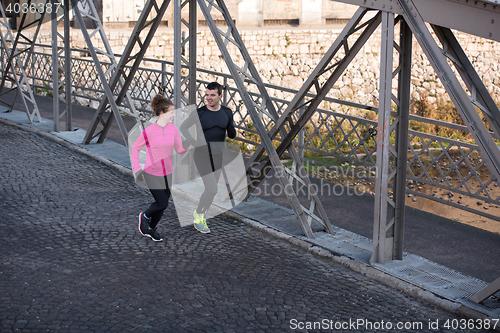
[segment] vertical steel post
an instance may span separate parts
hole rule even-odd
[[[374,227],[373,240],[373,252],[370,262],[377,262],[382,263],[391,258],[392,246],[392,239],[387,239],[387,229],[393,226],[386,225],[388,209],[387,194],[389,177],[388,173],[389,167],[390,143],[390,132],[392,84],[393,50],[394,36],[394,13],[382,12],[382,28],[380,80],[379,103],[378,125],[376,174],[375,191]]]
[[[181,23],[182,17],[182,13],[181,0],[173,0],[174,10],[174,77],[173,98],[175,106],[178,109],[183,106],[182,99],[182,92],[181,88],[182,82],[181,70],[182,62],[182,44],[181,35],[182,27]]]
[[[405,21],[401,19],[400,24],[400,45],[399,66],[398,89],[398,104],[396,124],[396,132],[395,139],[396,145],[395,149],[396,153],[395,165],[394,190],[393,199],[395,203],[394,220],[394,241],[392,259],[403,260],[404,233],[405,215],[406,185],[406,175],[407,163],[408,141],[409,111],[410,103],[411,66],[412,44],[412,33]]]
[[[69,18],[70,8],[70,0],[64,0],[63,6],[64,14],[63,13],[64,21],[64,34],[65,38],[64,43],[65,65],[64,67],[65,75],[65,95],[66,117],[66,131],[73,131],[72,122],[72,104],[71,100],[72,90],[71,91],[72,85],[71,60],[71,46],[69,41],[70,33],[70,22]]]
[[[297,138],[298,143],[297,146],[298,147],[297,152],[299,157],[303,160],[304,158],[304,135],[305,129],[306,128],[302,127],[299,132]],[[299,118],[302,117],[305,111],[305,107],[303,106],[299,108]],[[304,99],[302,99],[300,103],[301,104],[303,105],[304,103]]]
[[[54,124],[53,131],[58,132],[62,130],[71,131],[72,127],[71,80],[71,50],[69,40],[69,0],[64,0],[63,7],[63,14],[59,20],[57,13],[54,9],[51,14],[52,48],[52,74],[53,116]],[[59,93],[62,85],[65,87],[65,109],[61,114],[60,109],[60,102]],[[64,33],[62,36],[57,29],[62,20]],[[58,0],[51,0],[52,8],[57,8]],[[63,43],[63,48],[60,50],[57,43],[60,39]],[[65,76],[62,84],[61,80],[61,76]],[[64,70],[61,65],[62,61],[64,61]],[[64,52],[64,58],[60,55]]]
[[[196,22],[197,18],[196,7],[196,1],[190,0],[174,0],[174,102],[177,108],[191,104],[196,104],[196,35]],[[182,18],[182,9],[188,5],[189,12],[189,23]],[[183,26],[187,26],[189,34],[188,38],[181,38],[185,31],[181,31]],[[189,54],[186,60],[184,52],[186,43],[189,43]],[[183,65],[189,73],[184,78],[182,74],[183,69]],[[188,96],[184,96],[183,91],[184,86],[187,86]]]
[[[183,82],[182,75],[183,40],[182,38],[182,8],[181,4],[182,0],[173,0],[174,24],[174,48],[173,89],[173,99],[176,109],[179,110],[185,105],[181,87]],[[187,156],[174,155],[172,160],[174,169],[180,171],[174,173],[173,183],[175,183],[179,181],[178,177],[184,177],[184,172],[187,172],[181,166],[183,158],[190,158],[189,154],[186,154]],[[180,116],[176,116],[174,119],[175,126],[179,127],[182,121]],[[193,174],[189,170],[188,173]]]
[[[60,131],[60,121],[61,123],[60,114],[59,91],[59,83],[60,79],[59,70],[60,69],[58,44],[59,36],[57,29],[58,23],[57,14],[54,9],[51,14],[52,52],[52,87],[53,109],[53,118],[54,124],[53,131],[58,132]],[[52,8],[56,8],[56,4],[57,0],[51,0]]]
[[[164,62],[162,62],[161,65],[161,79],[160,79],[162,87],[164,87],[165,86],[167,81],[166,78],[166,71],[167,71],[166,67],[166,63]]]
[[[196,105],[197,89],[197,67],[196,63],[197,55],[197,4],[196,0],[189,0],[189,38],[188,36],[189,44],[189,79],[188,83],[189,89],[189,97],[188,97],[190,105]]]
[[[196,34],[197,24],[197,5],[196,0],[174,0],[174,102],[178,110],[188,105],[196,105],[197,88],[196,75],[196,59],[197,55],[196,44],[197,32]],[[194,177],[196,173],[191,153],[184,155],[174,155],[173,162],[177,169],[183,172],[187,172],[189,177]],[[187,7],[189,11],[189,23],[182,16],[182,8]],[[174,123],[179,127],[183,119],[184,114],[182,111],[179,117],[174,118]],[[185,31],[181,31],[185,25],[190,36],[185,38]],[[185,170],[181,167],[186,164],[191,166],[190,170]],[[187,43],[189,50],[187,56],[185,51]],[[182,76],[184,71],[187,71],[187,75]],[[186,159],[191,160],[187,163],[183,163]],[[182,177],[184,176],[176,172],[177,176]],[[187,96],[183,95],[187,88]]]

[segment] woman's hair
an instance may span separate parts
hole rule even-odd
[[[155,116],[159,116],[162,113],[166,112],[166,111],[169,107],[174,105],[174,103],[169,99],[165,97],[160,94],[156,94],[151,101],[151,106],[155,115]]]

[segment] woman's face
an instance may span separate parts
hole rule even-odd
[[[172,122],[173,119],[175,115],[174,108],[175,110],[175,106],[174,105],[170,105],[168,108],[164,108],[162,111],[162,112],[159,117],[159,118],[168,123]]]

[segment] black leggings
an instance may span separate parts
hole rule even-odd
[[[164,211],[168,206],[171,193],[169,186],[172,182],[172,176],[171,174],[164,176],[156,176],[144,173],[145,179],[149,189],[155,200],[150,206],[146,212],[145,211],[146,216],[150,218],[150,228],[154,229],[156,227],[162,216]]]
[[[201,196],[197,209],[197,213],[201,214],[205,214],[211,205],[215,196],[218,191],[218,182],[220,177],[222,166],[222,159],[223,155],[222,153],[216,154],[210,154],[206,146],[195,148],[194,155],[194,162],[203,181],[205,189]]]

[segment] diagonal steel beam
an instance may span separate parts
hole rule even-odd
[[[270,136],[274,138],[284,126],[285,122],[291,122],[290,117],[289,119],[290,114],[298,110],[305,105],[303,101],[312,88],[316,88],[316,93],[319,93],[318,85],[318,78],[331,66],[330,63],[335,56],[339,51],[347,42],[347,38],[350,37],[355,30],[357,26],[368,10],[363,8],[359,8],[350,20],[333,44],[329,49],[316,67],[280,117],[270,132]],[[259,147],[252,156],[249,161],[250,164],[260,159],[264,151],[263,147]],[[315,98],[320,100],[323,98]],[[345,62],[343,59],[341,62]]]
[[[105,46],[105,51],[98,52],[107,56],[111,62],[111,70],[116,69],[116,61],[106,36],[101,22],[92,0],[88,2],[90,10],[88,16],[97,26],[91,34],[87,31],[85,23],[77,5],[78,0],[71,0],[75,16],[81,28],[82,33],[89,51],[94,62],[98,77],[103,88],[106,97],[110,102],[112,113],[117,119],[118,125],[126,146],[128,143],[128,133],[122,120],[117,106],[114,100],[113,93],[108,83],[107,78],[102,66],[95,47],[92,42],[92,37],[98,33]],[[89,133],[87,132],[84,141],[85,145],[91,142],[87,140]]]
[[[477,303],[481,303],[482,302],[500,290],[500,278],[497,278],[497,279],[484,288],[473,295],[469,298],[472,301]]]
[[[278,120],[270,132],[270,137],[274,139],[279,132],[283,130],[286,125],[290,125],[290,130],[284,135],[280,144],[276,149],[277,153],[281,156],[290,145],[305,125],[316,111],[316,109],[363,46],[379,25],[381,21],[380,13],[367,22],[359,26],[359,24],[368,10],[360,8],[351,19],[315,69],[283,113]],[[318,79],[332,68],[332,60],[342,48],[346,49],[344,58],[335,64],[335,70],[320,88]],[[268,164],[268,162],[257,171],[258,177],[254,177],[252,182],[250,182],[249,192],[253,192],[260,182],[265,176]],[[260,146],[252,156],[248,164],[251,168],[253,163],[259,160],[263,153],[263,148]],[[348,46],[348,38],[365,26],[365,29],[351,47]],[[306,109],[298,119],[296,123],[292,123],[290,115],[300,109],[304,105],[306,105]],[[301,102],[307,94],[311,93],[312,88],[316,89],[316,95],[305,104]]]
[[[500,149],[487,129],[483,121],[477,112],[469,97],[460,84],[442,51],[436,43],[425,24],[419,12],[418,8],[412,0],[398,0],[405,19],[441,81],[481,151],[483,159],[488,167],[494,180],[500,185]]]
[[[470,99],[482,112],[492,129],[496,139],[500,140],[500,110],[488,91],[477,72],[473,66],[453,33],[450,29],[434,25],[430,25],[433,29],[443,46],[443,53],[452,61],[471,94]]]
[[[20,94],[30,123],[36,115],[38,120],[41,123],[41,117],[33,92],[32,88],[28,80],[26,69],[31,59],[34,49],[34,45],[38,36],[46,11],[42,11],[39,18],[31,22],[27,21],[27,13],[23,13],[23,15],[15,37],[13,39],[12,30],[8,21],[2,4],[0,4],[0,8],[2,16],[0,23],[0,36],[2,48],[7,51],[7,64],[0,82],[0,96],[16,89],[16,94],[11,104],[4,101],[0,100],[1,103],[9,107],[9,111],[12,111],[17,95]],[[36,24],[36,27],[32,39],[27,38],[22,32]],[[18,50],[19,41],[21,37],[30,44],[22,51]],[[6,81],[10,81],[16,87],[5,91],[4,91]],[[31,0],[28,0],[27,4],[30,9]],[[25,54],[24,61],[21,58],[21,54]],[[50,1],[46,0],[45,7]],[[11,47],[6,43],[12,43]],[[25,91],[21,88],[25,86]]]
[[[500,11],[498,7],[498,0],[487,1],[481,0],[418,0],[418,15],[422,17],[425,22],[445,27],[500,42]],[[390,0],[377,0],[373,1],[361,0],[335,0],[333,1],[355,5],[381,11],[387,11],[396,14],[403,14],[402,8],[398,5],[398,1]]]
[[[111,91],[115,91],[120,82],[120,90],[116,99],[110,94],[106,93],[105,98],[101,101],[98,109],[95,113],[88,131],[84,139],[84,143],[88,144],[94,137],[99,136],[97,143],[103,142],[111,126],[113,119],[116,118],[121,129],[124,126],[119,113],[114,111],[125,99],[133,115],[137,117],[137,113],[131,98],[128,92],[128,89],[153,37],[170,2],[170,0],[163,1],[160,7],[155,0],[148,0],[143,9],[125,49],[119,61],[114,70],[108,87]],[[109,115],[108,119],[104,121],[103,116],[108,104],[112,107],[113,113]],[[140,34],[146,27],[150,27],[148,33],[145,38],[141,41]],[[148,22],[148,17],[152,12],[155,8],[156,14],[152,20]],[[125,68],[130,61],[134,61],[127,75]],[[99,123],[104,123],[103,128],[99,133],[95,134]],[[133,50],[137,45],[140,48],[138,52],[132,55]],[[126,138],[126,131],[121,133]]]
[[[319,210],[320,218],[311,213],[312,209],[308,210],[303,208],[294,192],[290,181],[293,177],[288,178],[286,174],[289,170],[284,167],[275,151],[272,141],[262,120],[261,116],[267,115],[272,121],[278,120],[278,115],[261,79],[251,59],[223,1],[208,1],[198,0],[199,5],[212,32],[222,54],[237,86],[240,94],[264,145],[273,166],[276,172],[277,177],[293,209],[301,224],[302,229],[307,237],[314,238],[310,224],[313,218],[324,225],[328,232],[333,233],[333,230],[324,211],[316,195],[312,194],[311,206]],[[228,43],[231,43],[237,47],[245,63],[243,67],[238,67],[233,61],[227,49]],[[227,32],[218,29],[211,16],[211,10],[215,8],[222,14],[228,27]],[[249,82],[255,85],[259,91],[263,103],[259,104],[252,99],[245,85],[245,81]],[[294,147],[292,146],[289,151],[299,170],[303,170],[302,164]],[[307,185],[308,177],[303,175],[298,175]]]

